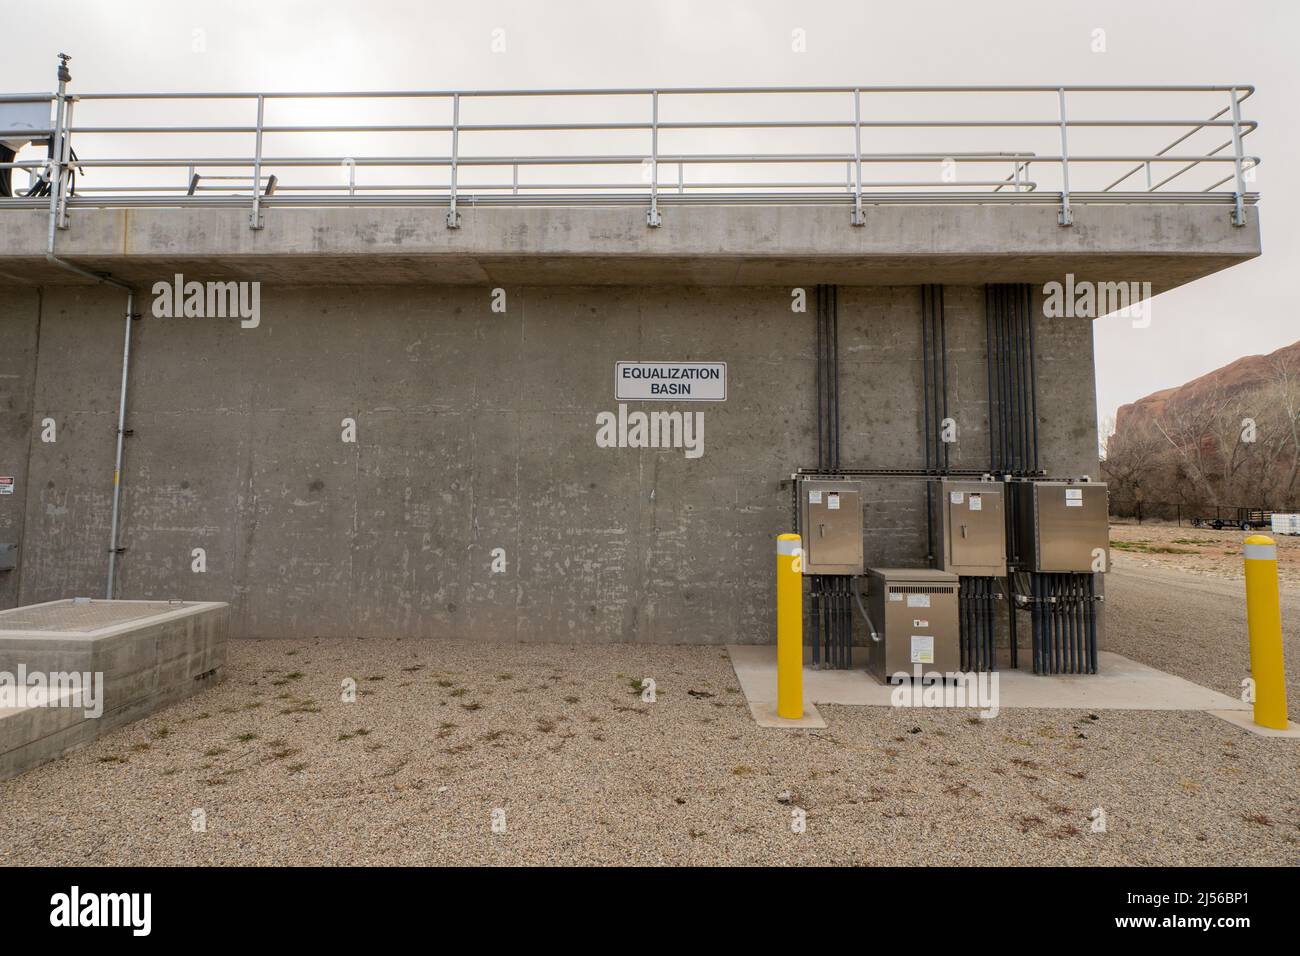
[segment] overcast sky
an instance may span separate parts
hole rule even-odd
[[[1,89],[7,93],[50,90],[56,52],[70,53],[75,91],[339,90],[693,86],[698,85],[1077,84],[1255,84],[1259,90],[1245,105],[1245,115],[1262,124],[1247,145],[1264,160],[1258,173],[1264,256],[1156,298],[1151,328],[1133,328],[1130,320],[1110,317],[1096,323],[1099,412],[1104,421],[1118,405],[1208,371],[1242,355],[1268,352],[1300,338],[1300,321],[1285,286],[1300,260],[1300,187],[1296,186],[1300,4],[1280,0],[1029,2],[772,2],[768,0],[540,0],[455,2],[179,0],[61,0],[55,18],[32,4],[9,5]],[[792,30],[805,31],[807,52],[792,51]],[[1093,52],[1097,29],[1105,30],[1105,53]]]

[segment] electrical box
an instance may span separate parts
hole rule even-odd
[[[943,479],[930,482],[932,526],[932,549],[935,565],[939,569],[963,576],[985,576],[1000,577],[1006,575],[1006,527],[1003,483],[998,481],[959,480]]]
[[[935,673],[955,673],[961,670],[959,627],[959,580],[957,575],[936,569],[904,569],[883,568],[868,570],[868,609],[872,623],[879,631],[880,641],[867,640],[867,670],[886,683],[900,671],[912,677],[915,667],[920,667],[924,675]]]
[[[39,129],[43,130],[52,128],[50,99],[47,94],[44,99],[28,102],[16,102],[0,103],[0,142],[16,152],[33,140],[34,135],[38,140],[48,140],[49,134],[37,134],[30,132]]]
[[[1016,491],[1021,556],[1028,570],[1041,573],[1054,572],[1086,573],[1107,570],[1109,566],[1108,488],[1102,482],[1056,482],[1036,481],[1020,483]]]
[[[862,483],[854,481],[806,479],[798,483],[801,544],[804,552],[803,574],[858,575],[863,574],[863,514]]]

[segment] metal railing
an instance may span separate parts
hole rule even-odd
[[[1240,111],[1253,86],[1015,86],[809,87],[300,93],[67,93],[61,80],[58,93],[0,97],[0,103],[49,103],[51,127],[25,131],[37,143],[0,167],[28,171],[30,191],[45,186],[49,199],[22,195],[0,200],[0,208],[50,206],[52,227],[66,228],[69,208],[133,206],[248,206],[251,228],[261,228],[267,206],[443,205],[449,228],[458,228],[465,205],[645,204],[647,226],[659,226],[665,206],[695,203],[838,203],[850,206],[850,223],[862,226],[868,206],[889,203],[1049,203],[1059,206],[1059,222],[1069,226],[1074,202],[1207,202],[1228,204],[1234,224],[1243,225],[1258,156],[1244,154],[1243,140],[1258,127]],[[177,104],[190,116],[237,111],[244,121],[139,125],[126,122],[73,123],[73,112],[106,112],[123,105],[157,113]],[[301,114],[340,113],[396,113],[394,122],[302,123]],[[1013,114],[959,119],[926,118],[926,106],[968,106],[973,95],[977,108]],[[1122,114],[1157,100],[1173,101],[1201,116],[1136,117]],[[382,142],[386,150],[371,156],[327,147],[331,137]],[[559,103],[577,107],[556,122],[520,121],[554,111]],[[286,138],[304,139],[311,148],[288,151],[278,145]],[[575,134],[587,140],[578,151],[555,151]],[[753,141],[776,136],[782,149],[760,150]],[[594,103],[612,111],[614,118],[586,118]],[[404,137],[419,139],[415,149],[391,149]],[[300,121],[268,122],[269,110]],[[737,137],[743,148],[725,149]]]

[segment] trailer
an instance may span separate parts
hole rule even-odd
[[[1216,509],[1214,516],[1192,517],[1191,522],[1192,526],[1198,528],[1208,527],[1218,531],[1226,527],[1233,527],[1246,531],[1270,526],[1273,513],[1267,510],[1243,508],[1232,509]],[[1230,510],[1230,515],[1224,512]]]

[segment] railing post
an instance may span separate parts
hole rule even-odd
[[[855,88],[854,93],[855,174],[855,195],[853,212],[851,216],[851,222],[853,226],[864,226],[865,222],[862,203],[862,175],[861,142],[860,90]]]
[[[1236,87],[1230,91],[1232,114],[1232,135],[1234,150],[1235,183],[1236,187],[1232,220],[1234,226],[1244,226],[1246,222],[1244,207],[1244,199],[1245,185],[1243,165],[1243,147],[1240,127],[1241,123],[1240,107]]]
[[[53,148],[50,152],[48,171],[50,187],[50,198],[48,232],[48,252],[54,253],[56,229],[61,227],[66,228],[65,211],[61,208],[62,186],[64,177],[65,137],[66,84],[71,78],[67,68],[68,56],[59,54],[58,81],[55,103],[55,124],[52,136]]]
[[[260,202],[261,196],[261,173],[263,142],[264,108],[265,97],[261,94],[257,95],[257,109],[255,143],[255,151],[253,177],[253,202],[250,217],[250,229],[259,230],[264,226]]]
[[[460,216],[457,209],[458,170],[459,148],[459,127],[460,93],[454,93],[453,99],[452,146],[449,208],[446,219],[447,229],[458,229],[460,225]]]
[[[652,94],[652,145],[651,168],[651,190],[650,205],[647,215],[647,226],[652,227],[659,227],[662,222],[657,203],[658,127],[658,91],[654,90]]]
[[[1068,124],[1064,88],[1058,88],[1058,99],[1060,127],[1062,181],[1061,206],[1058,218],[1060,225],[1067,226],[1072,225],[1072,214],[1070,203],[1069,165],[1067,129]]]
[[[56,223],[58,229],[65,230],[69,228],[68,198],[71,179],[71,144],[69,131],[73,124],[73,114],[76,100],[76,96],[68,96],[66,100],[60,158],[60,175],[57,186],[58,200],[58,213]]]

